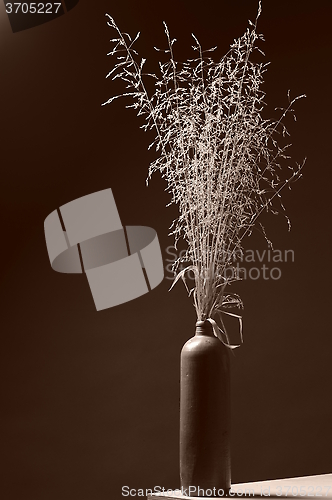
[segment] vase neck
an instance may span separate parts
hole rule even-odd
[[[206,321],[197,321],[196,324],[196,328],[195,335],[200,335],[213,337],[214,335],[212,326],[210,322],[205,320]]]

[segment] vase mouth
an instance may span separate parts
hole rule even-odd
[[[196,335],[204,335],[213,336],[213,331],[212,326],[210,322],[206,320],[198,320],[196,323]]]
[[[206,320],[197,320],[196,322],[196,326],[203,326],[207,325],[205,326],[211,325],[210,321]]]

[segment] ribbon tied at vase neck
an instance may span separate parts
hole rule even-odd
[[[214,335],[227,347],[232,350],[233,350],[239,347],[243,344],[243,327],[242,316],[237,314],[226,311],[219,311],[219,316],[223,325],[223,329],[219,327],[217,323],[213,318],[209,317],[205,320],[210,322],[212,326]],[[240,343],[238,344],[231,344],[229,338],[227,331],[223,323],[221,318],[221,314],[225,314],[234,317],[238,319],[239,323]],[[226,338],[227,342],[223,341],[222,333]]]
[[[108,308],[134,299],[146,293],[156,287],[164,279],[164,270],[161,251],[157,234],[154,229],[144,226],[122,226],[111,188],[81,197],[62,206],[48,215],[44,223],[46,244],[51,265],[55,271],[63,273],[85,273],[87,278],[97,311]]]

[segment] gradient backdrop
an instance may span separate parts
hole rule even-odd
[[[205,49],[217,44],[220,57],[235,37],[241,36],[257,10],[257,0],[177,1],[160,2],[144,1],[81,0],[70,12],[48,23],[12,34],[4,4],[0,4],[1,248],[1,453],[2,457],[0,495],[5,500],[94,500],[121,499],[121,486],[178,488],[178,461],[179,357],[182,345],[194,332],[195,312],[182,284],[168,294],[169,279],[150,293],[135,300],[97,313],[85,276],[58,274],[50,268],[44,237],[43,222],[47,215],[61,204],[111,186],[123,224],[151,226],[157,230],[164,257],[173,240],[166,235],[177,209],[164,207],[169,201],[164,182],[156,175],[148,188],[144,185],[149,162],[156,156],[146,150],[151,138],[138,128],[142,123],[121,99],[104,108],[99,105],[124,87],[104,78],[114,62],[107,55],[114,32],[106,25],[105,12],[109,12],[124,32],[142,32],[137,48],[148,61],[147,69],[156,70],[157,53],[151,47],[165,45],[162,21],[167,21],[172,36],[178,39],[174,53],[180,61],[192,56],[190,32],[194,32]],[[286,105],[288,88],[294,97],[305,92],[308,98],[296,104],[297,123],[287,120],[292,137],[294,162],[308,157],[303,177],[283,198],[293,225],[289,234],[283,217],[269,217],[265,224],[277,250],[294,249],[295,261],[282,264],[281,280],[248,280],[233,287],[244,299],[244,344],[232,359],[232,483],[332,472],[332,443],[330,287],[331,227],[330,196],[331,168],[331,46],[330,23],[332,8],[330,1],[264,0],[258,31],[264,33],[266,59],[272,63],[265,77],[266,117],[275,117],[274,106]],[[245,244],[246,248],[265,250],[265,240],[256,233]]]

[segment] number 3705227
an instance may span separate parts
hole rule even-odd
[[[61,6],[61,2],[59,3],[32,3],[6,3],[5,5],[7,14],[14,14],[21,13],[28,14],[26,13],[35,14],[57,14]]]

